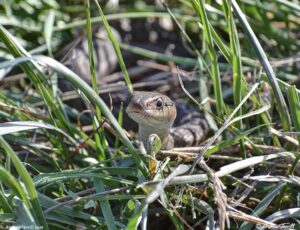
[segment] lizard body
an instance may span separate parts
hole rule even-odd
[[[158,135],[162,143],[162,149],[169,149],[175,146],[190,146],[198,144],[206,138],[208,131],[208,126],[206,121],[199,113],[191,112],[183,117],[180,125],[176,127],[172,128],[177,112],[175,103],[167,96],[154,92],[136,91],[133,95],[127,108],[126,111],[131,119],[138,123],[139,127],[139,139],[147,146],[150,134],[154,134]]]

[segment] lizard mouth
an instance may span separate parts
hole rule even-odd
[[[139,103],[135,102],[131,103],[130,103],[127,108],[126,111],[129,114],[135,113],[142,114],[144,110],[143,106]]]

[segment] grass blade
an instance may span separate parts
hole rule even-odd
[[[283,188],[285,185],[285,183],[280,183],[282,184],[278,184],[267,196],[265,196],[255,208],[253,211],[253,215],[255,215],[255,217],[259,217],[267,208],[273,200]],[[249,223],[243,225],[242,226],[240,229],[241,230],[249,230],[253,228],[253,224]]]
[[[297,220],[300,216],[300,208],[290,208],[292,209],[281,210],[272,214],[273,215],[268,216],[265,220],[269,221],[274,222],[287,218],[297,218]],[[293,227],[295,225],[293,224],[292,224],[288,227],[292,227],[289,229],[297,229]]]
[[[250,43],[257,55],[269,79],[269,81],[273,90],[274,95],[276,99],[279,114],[282,121],[282,124],[285,131],[289,131],[290,130],[291,120],[289,114],[288,109],[277,81],[276,77],[272,68],[263,49],[249,24],[240,8],[239,7],[235,0],[232,0],[232,5],[234,12],[238,18],[238,19],[242,26]]]
[[[64,213],[64,215],[72,217],[77,217],[75,218],[81,219],[87,222],[88,221],[92,221],[96,223],[100,223],[99,222],[96,217],[93,216],[87,213],[77,210],[74,208],[70,206],[65,205],[61,207],[58,207],[56,211],[60,213]],[[59,202],[54,199],[52,199],[44,194],[38,193],[39,198],[42,206],[47,209],[60,204]]]
[[[133,91],[133,90],[129,75],[121,53],[120,47],[113,34],[110,27],[100,6],[97,0],[94,0],[95,3],[97,7],[99,13],[101,17],[109,38],[111,41],[117,55],[120,66],[121,69],[124,75],[125,81],[129,90],[129,91],[132,95]]]
[[[173,13],[167,5],[166,3],[161,0],[160,1],[161,3],[166,9],[179,28],[185,38],[190,46],[191,46],[193,50],[196,54],[198,57],[198,58],[209,73],[211,74],[207,65],[203,57],[198,50],[189,36],[186,32],[183,27],[179,22]]]
[[[15,210],[16,216],[16,220],[14,224],[13,223],[13,228],[22,228],[22,226],[31,226],[35,228],[39,227],[38,226],[34,220],[29,209],[28,208],[22,201],[18,199],[14,199],[14,204],[16,208],[16,212]]]
[[[1,166],[0,167],[0,174],[1,182],[2,182],[14,192],[28,207],[31,208],[31,206],[30,202],[27,197],[22,186],[19,181],[15,180],[17,179],[11,175],[11,173]],[[7,207],[8,209],[8,206]]]
[[[26,169],[21,162],[12,149],[8,144],[3,138],[4,137],[0,136],[0,143],[2,147],[5,151],[7,155],[12,161],[12,162],[20,177],[24,183],[25,186],[29,197],[29,201],[31,205],[32,209],[31,211],[34,215],[34,220],[35,218],[36,223],[40,224],[44,229],[48,229],[48,225],[47,224],[41,207],[38,198],[37,193],[36,191],[32,180]]]
[[[43,56],[33,56],[31,57],[23,57],[15,59],[14,62],[15,65],[27,61],[34,60],[39,62],[46,66],[48,66],[59,73],[76,88],[83,92],[87,98],[95,104],[95,106],[100,108],[102,114],[106,116],[119,135],[124,145],[128,148],[134,159],[138,167],[146,178],[150,175],[145,164],[140,157],[137,155],[136,150],[120,126],[118,122],[111,112],[110,110],[104,102],[87,83],[76,74],[72,71],[60,63],[53,59],[49,57]],[[6,64],[0,63],[4,66]]]
[[[6,213],[11,213],[13,212],[12,209],[10,202],[9,204],[10,200],[5,196],[5,194],[2,189],[1,187],[0,196],[0,205],[2,209],[3,212]],[[2,183],[1,186],[2,188]]]
[[[55,19],[55,12],[52,8],[52,10],[50,10],[48,15],[45,21],[44,28],[44,35],[48,51],[50,56],[53,56],[52,51],[52,47],[51,43],[54,23]]]
[[[54,130],[61,133],[67,137],[74,143],[76,143],[76,141],[66,133],[62,130],[56,127],[46,123],[31,121],[13,121],[15,122],[10,122],[0,123],[0,135],[4,135],[12,133],[17,132],[42,128]]]
[[[293,159],[295,158],[294,154],[290,152],[279,152],[281,153],[277,153],[259,156],[253,157],[240,161],[229,164],[220,168],[220,170],[215,173],[218,177],[222,177],[228,175],[232,173],[246,168],[255,165],[259,164],[263,162],[267,161],[281,157],[289,157]],[[180,176],[174,178],[170,183],[172,185],[184,184],[191,183],[199,183],[204,182],[208,180],[208,176],[205,174],[200,174],[196,175]]]
[[[191,174],[195,167],[202,158],[204,153],[208,150],[209,147],[213,144],[226,128],[230,126],[230,124],[231,124],[239,120],[239,119],[243,119],[245,117],[250,116],[254,113],[252,112],[251,112],[243,116],[235,117],[237,118],[232,119],[237,112],[246,101],[259,85],[259,83],[257,83],[253,85],[253,86],[246,96],[245,96],[241,102],[234,110],[229,116],[226,120],[223,125],[207,143],[197,156],[192,165],[189,174]],[[264,112],[266,110],[270,108],[270,106],[266,106],[256,111],[258,113]]]
[[[86,7],[87,23],[86,28],[87,26],[88,46],[88,51],[90,67],[91,78],[92,82],[92,86],[95,92],[97,93],[98,91],[96,75],[94,63],[94,49],[92,37],[91,19],[90,16],[90,2],[91,1],[87,0],[85,2]],[[105,146],[106,141],[104,135],[103,129],[101,126],[100,131],[104,140],[103,140],[101,144],[100,134],[97,130],[100,125],[99,122],[102,121],[101,114],[99,107],[96,107],[96,115],[94,116],[93,123],[93,128],[95,132],[95,133],[94,137],[99,158],[101,160],[105,159],[105,153],[104,148],[102,144],[104,144]]]
[[[113,230],[117,229],[115,223],[113,215],[110,204],[109,204],[108,200],[104,199],[105,200],[99,201],[101,208],[102,213],[104,217],[107,228]],[[101,179],[95,178],[92,180],[94,181],[94,185],[96,188],[97,193],[104,192],[105,190],[103,182],[102,183]]]
[[[231,9],[231,1],[229,0],[223,0],[223,6],[224,10],[227,20],[230,40],[230,44],[231,56],[232,57],[231,61],[233,72],[233,86],[234,102],[235,106],[238,106],[241,101],[243,94],[244,88],[242,84],[243,80],[242,66],[240,46],[238,33],[235,24]],[[241,152],[243,156],[243,158],[246,158],[246,155],[244,147],[244,142],[242,138],[240,141]],[[243,111],[242,106],[238,112],[238,115],[242,115]],[[240,130],[242,127],[242,121],[240,121],[237,125]]]
[[[299,96],[297,92],[297,90],[295,86],[290,86],[287,91],[288,101],[290,106],[292,118],[295,128],[296,131],[299,132],[300,132],[300,101]],[[300,136],[298,136],[298,140],[300,144]]]
[[[68,131],[72,134],[72,132],[69,127],[68,119],[65,115],[64,111],[62,107],[60,107],[61,103],[59,101],[60,99],[52,95],[52,90],[47,86],[45,76],[43,75],[41,70],[37,64],[31,60],[31,66],[27,63],[23,63],[21,66],[24,71],[28,76],[35,86],[39,91],[47,105],[49,109],[49,114],[54,124],[60,123],[64,128],[64,129]],[[31,56],[25,49],[18,44],[16,40],[4,27],[0,25],[0,37],[10,52],[14,57],[23,57],[21,56],[29,57]],[[53,118],[52,112],[58,118],[60,122],[58,122]],[[33,69],[32,65],[38,70],[36,75]]]
[[[290,105],[291,113],[293,122],[296,132],[299,132],[300,134],[300,101],[299,96],[297,92],[297,90],[295,86],[289,86],[288,89],[287,93],[289,105]],[[290,170],[291,174],[296,169],[298,161],[299,161],[299,157],[297,157],[293,163],[293,164]],[[297,136],[298,142],[299,144],[300,142],[300,135]]]
[[[209,21],[208,20],[205,9],[203,0],[192,0],[192,2],[193,6],[202,22],[205,34],[205,39],[208,50],[209,57],[211,62],[211,70],[214,89],[214,94],[216,99],[218,116],[221,117],[224,113],[224,107],[223,109],[224,104],[222,94],[222,90],[220,76],[217,58],[217,56],[214,50],[214,45]]]

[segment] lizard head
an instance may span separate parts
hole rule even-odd
[[[128,106],[127,105],[126,111],[131,119],[132,119],[140,125],[159,129],[164,127],[171,127],[177,115],[175,103],[168,97],[164,95],[154,92],[136,91],[133,95]]]

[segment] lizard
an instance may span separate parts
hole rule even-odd
[[[173,124],[177,115],[176,105],[168,96],[155,92],[135,91],[131,98],[126,110],[129,117],[137,123],[139,127],[138,136],[139,140],[143,142],[144,146],[147,146],[150,134],[156,134],[161,140],[161,149],[171,149],[174,147],[182,147],[196,145],[206,139],[209,130],[207,122],[203,116],[199,113],[192,112],[181,118],[180,126],[172,127]]]

